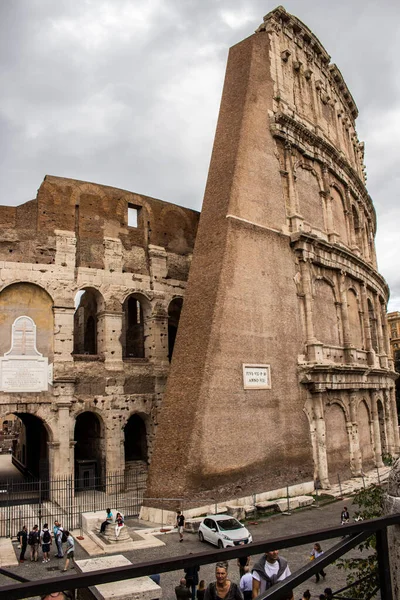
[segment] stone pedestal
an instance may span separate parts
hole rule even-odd
[[[162,596],[162,588],[154,582],[148,577],[139,577],[139,578],[123,580],[82,589],[78,591],[77,596],[78,600],[90,600],[94,599],[101,600],[106,600],[110,599],[117,600],[159,600]],[[75,561],[80,572],[84,573],[109,568],[113,568],[133,564],[129,560],[122,555],[109,556]]]

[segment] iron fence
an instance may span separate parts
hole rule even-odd
[[[10,481],[0,482],[0,537],[14,537],[24,524],[30,529],[34,524],[41,525],[46,522],[50,524],[57,520],[70,530],[81,528],[81,514],[85,512],[105,511],[107,507],[117,509],[126,516],[138,516],[146,488],[146,473],[121,471],[109,473],[103,477],[92,478],[89,483],[85,480],[78,480],[70,476],[60,477],[47,480],[33,479],[20,482]]]
[[[377,587],[380,591],[382,600],[396,600],[391,584],[388,540],[387,533],[389,526],[400,525],[400,513],[354,524],[313,531],[306,534],[299,534],[263,541],[240,547],[228,548],[211,552],[205,552],[166,559],[162,558],[157,560],[90,572],[43,579],[39,581],[33,581],[8,584],[0,587],[0,600],[17,600],[65,590],[72,590],[161,573],[180,570],[197,565],[201,566],[223,560],[236,559],[240,557],[309,544],[328,539],[340,538],[340,541],[316,560],[310,561],[302,568],[283,581],[278,583],[258,597],[257,600],[280,600],[287,597],[289,592],[349,551],[357,546],[373,533],[377,535],[378,569]],[[344,588],[333,593],[334,598],[344,597],[337,594]],[[14,577],[14,573],[8,573],[3,568],[2,573]]]

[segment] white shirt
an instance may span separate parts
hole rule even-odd
[[[278,560],[273,563],[269,563],[266,559],[265,566],[265,572],[267,576],[271,578],[272,576],[277,574],[279,570],[279,564]],[[255,571],[252,574],[252,578],[260,582],[260,593],[265,592],[266,582],[261,579],[260,575]],[[282,581],[291,575],[291,572],[288,565],[282,574],[281,574],[277,581]]]
[[[246,591],[252,591],[252,583],[253,577],[251,573],[249,572],[250,573],[246,573],[241,577],[240,582],[240,588],[243,592]]]

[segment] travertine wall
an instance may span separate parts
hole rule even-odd
[[[209,495],[223,497],[269,489],[312,477],[327,488],[337,475],[358,475],[369,466],[382,464],[382,453],[399,454],[393,366],[389,354],[385,314],[389,288],[377,272],[374,243],[376,220],[372,202],[365,188],[363,149],[354,130],[358,110],[340,73],[318,40],[304,24],[280,7],[268,14],[257,32],[231,49],[205,196],[175,352],[157,432],[148,493],[153,497]],[[243,389],[242,364],[270,364],[272,389],[256,390]]]
[[[50,476],[74,473],[74,430],[77,416],[86,411],[96,414],[100,420],[105,459],[99,471],[103,473],[124,470],[124,427],[134,413],[144,420],[149,460],[163,392],[169,368],[168,353],[168,309],[174,299],[183,298],[198,221],[198,213],[151,198],[104,186],[47,176],[38,191],[37,199],[17,207],[0,207],[0,350],[2,355],[11,348],[11,325],[18,316],[27,315],[34,319],[37,329],[37,349],[53,363],[54,381],[47,392],[33,393],[0,392],[0,417],[12,412],[39,417],[46,427]],[[84,290],[86,294],[80,299],[94,297],[95,352],[74,353],[74,324],[75,306]],[[126,340],[124,305],[133,294],[141,307],[144,350],[140,358],[124,357],[123,346]],[[138,227],[128,227],[128,207],[138,210]],[[79,326],[79,314],[75,318],[75,336]]]

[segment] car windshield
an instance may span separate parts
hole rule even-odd
[[[226,531],[239,529],[243,527],[243,526],[240,522],[233,518],[232,519],[222,520],[223,521],[218,521],[218,526],[221,531]]]

